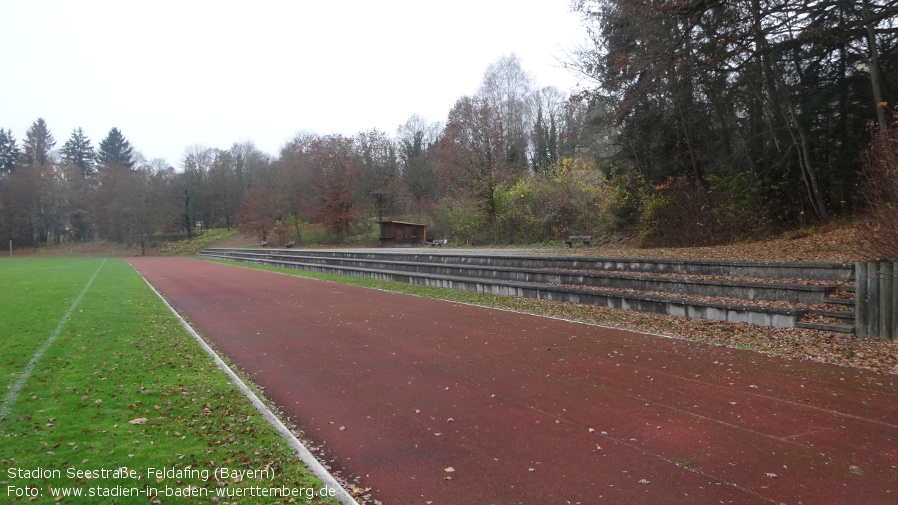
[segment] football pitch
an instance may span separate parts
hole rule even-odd
[[[153,503],[266,502],[286,500],[297,503],[336,503],[334,491],[308,472],[292,449],[192,337],[128,262],[120,259],[86,258],[2,259],[0,267],[0,471],[0,501],[47,503]]]

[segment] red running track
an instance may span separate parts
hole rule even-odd
[[[853,504],[898,503],[898,382],[894,376],[822,364],[791,361],[750,352],[288,276],[184,258],[138,258],[131,262],[200,332],[265,389],[266,394],[337,460],[332,464],[357,477],[385,504],[707,504],[728,503]]]

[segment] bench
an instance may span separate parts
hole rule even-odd
[[[582,243],[586,247],[590,246],[591,242],[591,236],[577,235],[569,236],[565,242],[569,247],[573,247],[574,243],[578,242]]]
[[[437,239],[439,240],[427,241],[426,242],[427,244],[433,247],[446,245],[448,243],[448,239]]]
[[[292,248],[295,244],[294,240],[289,242],[288,241],[285,245],[286,248]]]
[[[266,247],[268,245],[267,241],[264,240],[260,242],[260,247]]]

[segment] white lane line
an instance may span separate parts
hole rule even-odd
[[[285,440],[309,470],[327,487],[334,490],[336,497],[342,505],[360,505],[357,501],[351,496],[333,476],[262,401],[255,394],[218,355],[190,325],[143,275],[138,272],[150,288],[180,322],[182,326],[198,343],[202,349],[211,356],[216,364],[229,378],[269,423]]]
[[[48,348],[52,345],[59,335],[83,297],[106,262],[105,257],[100,265],[63,317],[55,329],[44,343],[38,350],[29,362],[17,380],[10,388],[0,408],[0,420],[4,420],[8,414],[10,408],[15,401],[21,389],[30,377],[33,370]]]

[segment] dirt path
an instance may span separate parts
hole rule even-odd
[[[898,497],[898,381],[896,377],[840,367],[775,359],[754,353],[262,272],[183,258],[135,258],[132,263],[194,326],[262,386],[270,397],[336,460],[332,465],[358,477],[384,504],[681,503],[894,503]]]

